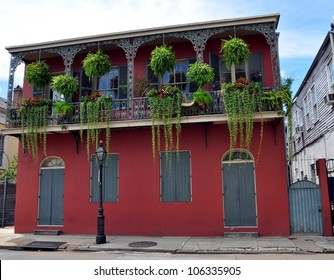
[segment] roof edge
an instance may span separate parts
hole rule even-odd
[[[95,35],[72,38],[37,43],[9,46],[4,47],[11,53],[41,49],[88,43],[97,42],[107,40],[114,40],[134,37],[177,32],[202,29],[205,28],[213,28],[229,26],[233,26],[251,24],[273,22],[276,30],[278,25],[280,14],[276,13],[263,15],[217,20],[175,25],[165,26],[134,30]]]

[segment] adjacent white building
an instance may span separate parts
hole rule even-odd
[[[293,115],[293,124],[294,138],[293,140],[294,154],[293,160],[290,165],[291,180],[294,181],[304,179],[308,179],[316,182],[316,160],[320,158],[324,158],[328,160],[329,173],[331,172],[334,156],[334,22],[332,22],[331,29],[326,36],[311,66],[295,96],[292,109]]]

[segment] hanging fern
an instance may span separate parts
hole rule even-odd
[[[86,76],[89,77],[101,77],[109,72],[111,68],[111,64],[109,56],[105,54],[100,50],[99,50],[95,53],[88,53],[87,55],[82,62],[84,71]]]
[[[26,70],[26,78],[28,82],[38,88],[41,88],[50,82],[51,78],[51,74],[49,70],[49,66],[43,61],[36,61],[29,64],[27,65]]]
[[[232,62],[238,65],[246,61],[250,55],[249,47],[247,43],[243,40],[240,38],[232,37],[228,40],[222,40],[220,48],[220,51],[223,52],[226,63],[226,68],[231,69]]]

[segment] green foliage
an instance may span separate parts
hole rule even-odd
[[[176,136],[176,143],[175,147],[177,151],[179,147],[179,138],[181,130],[181,126],[180,122],[181,118],[181,112],[182,94],[177,87],[166,86],[157,90],[155,89],[150,89],[148,96],[149,96],[150,110],[152,122],[152,148],[153,156],[155,159],[156,150],[160,151],[160,129],[161,123],[163,126],[165,145],[166,157],[169,151],[174,147],[173,136],[173,123],[175,120]]]
[[[51,87],[54,91],[55,90],[61,94],[62,94],[67,98],[68,98],[73,94],[77,92],[79,88],[79,84],[77,79],[67,74],[63,75],[59,75],[52,78]]]
[[[91,147],[96,148],[99,143],[99,135],[101,131],[99,127],[99,123],[104,122],[107,124],[106,131],[106,151],[109,152],[110,148],[110,129],[111,117],[112,101],[112,97],[108,95],[104,94],[100,92],[96,92],[88,96],[83,97],[80,104],[80,135],[81,141],[83,138],[83,124],[87,123],[87,134],[86,138],[87,146],[86,145],[88,160],[90,157]]]
[[[99,50],[95,53],[88,53],[87,55],[82,62],[84,71],[86,76],[89,77],[101,77],[106,74],[111,70],[111,63],[108,55],[102,54],[104,53],[100,50]]]
[[[269,109],[273,109],[278,110],[278,112],[282,114],[286,114],[288,117],[289,141],[290,158],[291,160],[293,156],[293,127],[292,120],[293,122],[292,109],[292,94],[291,87],[294,79],[288,78],[283,79],[283,80],[280,88],[272,88],[268,91],[263,92],[262,101],[268,105]]]
[[[204,104],[208,105],[212,103],[213,101],[212,97],[209,92],[206,91],[199,87],[195,93],[193,94],[194,100],[197,104]]]
[[[17,156],[13,156],[12,160],[11,160],[8,168],[0,173],[0,179],[3,180],[6,178],[8,180],[14,179],[16,176],[17,167],[18,163],[18,158]]]
[[[226,63],[226,68],[231,69],[232,62],[238,65],[246,61],[250,55],[249,47],[247,43],[243,42],[245,41],[240,38],[232,37],[228,40],[222,40],[220,48],[220,51],[223,52]]]
[[[51,100],[35,98],[30,98],[30,99],[22,101],[22,106],[20,110],[21,124],[21,140],[22,148],[23,152],[28,151],[28,153],[32,155],[33,159],[38,160],[38,138],[43,144],[44,155],[46,155],[46,143],[47,137],[46,132],[46,128],[48,124],[49,109],[52,104]]]
[[[150,84],[148,80],[145,79],[147,78],[140,76],[135,76],[134,79],[134,92],[136,95],[137,96],[143,96],[147,95],[148,91],[150,87]]]
[[[230,134],[230,151],[236,146],[239,138],[241,148],[242,146],[249,150],[253,133],[254,112],[261,110],[262,103],[260,98],[261,86],[259,83],[251,83],[244,78],[240,78],[234,83],[225,83],[222,90],[224,100],[224,104],[228,119],[228,126]]]
[[[70,117],[73,116],[74,109],[74,105],[66,102],[58,101],[57,100],[56,105],[54,112],[56,114],[61,114],[65,116],[66,115]]]
[[[38,88],[41,88],[50,82],[51,79],[51,75],[49,70],[49,66],[43,61],[36,61],[32,63],[27,65],[26,70],[26,78],[28,82]]]
[[[160,88],[162,77],[162,75],[165,73],[173,70],[175,66],[176,62],[176,57],[174,51],[172,50],[172,46],[167,45],[163,45],[159,47],[156,47],[151,53],[151,57],[149,65],[155,75],[158,77],[159,81],[159,86]]]
[[[196,63],[190,64],[188,70],[186,74],[190,81],[190,82],[194,82],[198,84],[200,86],[211,83],[214,79],[214,72],[213,68],[206,63],[197,61]]]

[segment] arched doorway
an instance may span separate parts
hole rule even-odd
[[[235,150],[228,153],[223,157],[222,164],[223,190],[224,227],[257,227],[257,222],[256,197],[254,174],[254,161],[252,155],[246,151],[242,150]]]
[[[64,187],[64,174],[65,166],[64,162],[61,158],[55,157],[51,157],[44,160],[41,165],[40,170],[39,202],[38,219],[38,225],[63,225],[63,209]]]

